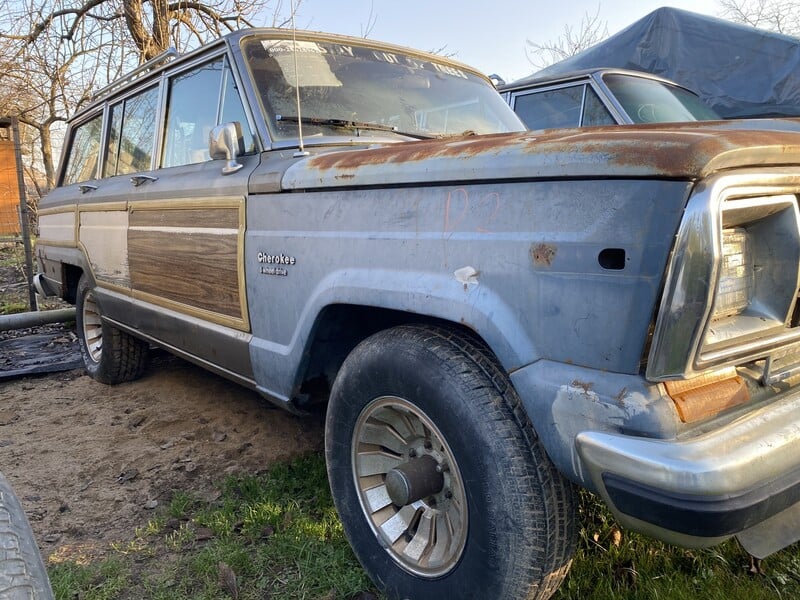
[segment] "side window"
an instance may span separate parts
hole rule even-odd
[[[119,143],[118,148],[112,148],[112,140],[110,135],[107,162],[116,162],[115,167],[104,169],[104,175],[117,175],[133,173],[150,170],[155,138],[156,115],[158,106],[158,87],[153,87],[141,93],[126,99],[122,105],[118,105],[113,109],[111,135],[115,135],[114,128],[115,122],[119,132]],[[121,110],[122,116],[121,128],[119,128],[118,106],[122,106]],[[112,158],[112,152],[117,155]]]
[[[225,80],[219,124],[230,122],[239,122],[244,140],[245,153],[251,153],[255,151],[255,140],[247,119],[239,91],[227,60],[225,62]]]
[[[223,70],[223,60],[219,59],[188,72],[173,76],[169,84],[169,90],[164,149],[161,163],[161,167],[170,167],[207,161],[210,157],[208,150],[208,134],[216,124]]]
[[[122,123],[123,108],[124,104],[121,102],[111,107],[111,115],[106,156],[103,172],[103,177],[109,177],[115,175],[117,171],[119,152],[119,146],[120,134]]]
[[[580,123],[584,85],[578,85],[515,96],[514,110],[523,121],[529,129],[539,129],[569,127],[577,127]]]
[[[608,110],[602,102],[594,90],[589,86],[587,86],[585,99],[584,103],[582,125],[589,126],[614,125],[616,122]]]
[[[62,185],[69,185],[97,178],[100,150],[103,117],[101,114],[72,130],[72,139],[63,178]]]

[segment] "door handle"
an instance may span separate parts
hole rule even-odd
[[[158,177],[153,176],[149,175],[135,175],[130,178],[132,184],[137,187],[141,185],[146,182],[154,182],[158,180]]]

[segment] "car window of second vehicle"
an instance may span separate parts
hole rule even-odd
[[[617,122],[590,85],[581,84],[527,93],[521,93],[516,96],[514,102],[514,109],[529,129],[542,129],[587,126],[613,125]]]
[[[653,123],[682,122],[702,120],[717,120],[721,118],[697,96],[686,89],[660,81],[644,78],[613,74],[605,74],[603,80],[634,123]]]

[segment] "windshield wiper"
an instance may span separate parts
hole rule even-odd
[[[417,139],[433,139],[439,136],[435,135],[401,131],[397,127],[383,124],[350,120],[329,118],[288,116],[282,115],[276,115],[276,121],[299,122],[305,125],[327,126],[337,128],[360,130],[381,131],[394,133],[400,135]]]

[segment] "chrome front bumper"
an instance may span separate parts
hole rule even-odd
[[[739,533],[750,531],[768,519],[774,524],[781,514],[787,514],[786,527],[792,528],[782,536],[780,548],[800,538],[794,515],[800,506],[800,390],[791,390],[783,397],[718,429],[691,438],[676,440],[652,439],[605,432],[583,431],[576,436],[577,450],[596,488],[622,524],[668,542],[684,546],[709,546]],[[767,553],[780,549],[773,543]]]

